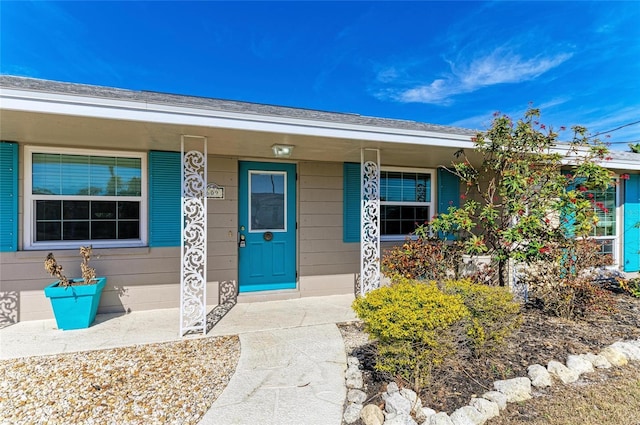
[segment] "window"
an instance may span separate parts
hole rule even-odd
[[[249,229],[250,232],[262,231],[286,231],[286,224],[287,220],[286,213],[287,209],[286,202],[286,172],[268,171],[249,171],[250,179],[249,184],[250,188],[249,193],[250,218]]]
[[[417,224],[422,224],[429,220],[432,214],[433,196],[434,192],[432,174],[429,170],[414,170],[385,168],[380,174],[380,201],[381,235],[383,240],[396,240],[401,239],[415,230]]]
[[[82,151],[67,149],[45,149],[25,147],[26,178],[25,203],[25,248],[40,248],[74,246],[89,242],[95,246],[140,246],[146,244],[146,159],[145,155],[120,152]]]
[[[616,211],[617,201],[616,197],[617,185],[613,185],[602,191],[592,191],[586,192],[587,196],[592,200],[594,211],[598,218],[598,221],[592,231],[592,237],[601,245],[601,254],[610,254],[616,261],[617,257],[617,251],[616,247],[617,239],[617,226]]]

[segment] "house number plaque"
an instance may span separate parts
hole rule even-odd
[[[224,187],[221,187],[214,183],[209,183],[207,186],[206,195],[207,193],[207,198],[212,199],[224,199]]]

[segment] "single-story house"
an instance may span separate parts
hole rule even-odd
[[[407,121],[215,99],[103,87],[1,75],[0,86],[0,321],[23,321],[53,317],[42,288],[52,281],[42,267],[47,252],[53,252],[69,276],[79,275],[78,246],[91,244],[97,257],[91,262],[100,275],[109,277],[98,311],[107,312],[181,307],[181,332],[198,328],[208,305],[217,305],[220,292],[238,294],[239,301],[279,299],[353,292],[356,284],[366,288],[378,285],[380,245],[402,240],[415,226],[459,201],[459,182],[438,166],[449,165],[460,148],[472,150],[472,130]],[[615,151],[607,166],[619,175],[629,174],[629,178],[598,197],[608,209],[594,234],[622,271],[637,273],[640,267],[640,229],[633,226],[640,221],[640,155]],[[379,230],[370,227],[379,220]]]

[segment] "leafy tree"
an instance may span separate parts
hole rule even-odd
[[[492,126],[485,132],[480,132],[474,139],[475,149],[473,153],[481,157],[480,166],[474,165],[463,149],[457,153],[457,158],[447,170],[460,178],[466,189],[461,196],[461,207],[450,207],[447,213],[441,214],[432,221],[432,229],[446,234],[455,233],[463,239],[465,253],[473,255],[490,254],[497,265],[500,286],[506,283],[508,260],[513,259],[524,263],[542,258],[551,243],[574,237],[588,236],[597,220],[588,191],[605,189],[611,182],[611,172],[599,164],[607,159],[608,149],[600,140],[589,137],[585,127],[574,126],[572,140],[561,145],[558,141],[559,134],[538,121],[540,114],[539,109],[529,108],[521,119],[515,122],[506,115],[495,114]],[[567,174],[561,174],[561,168],[569,170]]]
[[[630,143],[628,144],[632,152],[636,153],[640,153],[640,143],[636,143],[634,144]]]

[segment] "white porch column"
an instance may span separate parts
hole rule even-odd
[[[182,233],[181,254],[180,330],[180,335],[184,336],[187,332],[201,332],[206,335],[206,308],[207,232],[207,204],[206,200],[207,170],[207,138],[200,136],[189,136],[183,135],[181,139],[182,176],[181,229]]]
[[[361,231],[361,256],[360,289],[361,295],[379,287],[381,279],[380,266],[380,153],[378,149],[361,149],[361,200],[362,204]]]

